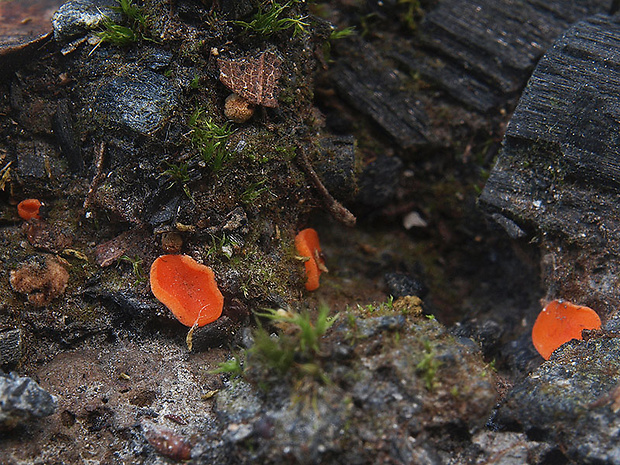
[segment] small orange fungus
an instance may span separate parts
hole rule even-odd
[[[542,357],[546,360],[551,356],[552,352],[565,343],[573,339],[582,340],[582,329],[599,329],[601,326],[601,320],[595,311],[587,307],[576,305],[569,302],[554,300],[545,306],[545,307],[538,316],[532,330],[532,340],[535,347]]]
[[[39,212],[40,208],[43,204],[37,199],[26,199],[21,201],[17,206],[18,215],[24,220],[41,219]]]
[[[223,307],[223,297],[217,286],[213,271],[208,267],[198,263],[190,257],[185,255],[164,255],[159,257],[153,262],[150,272],[150,279],[151,289],[156,298],[168,308],[181,323],[189,327],[207,325],[220,317]]]
[[[319,240],[317,232],[310,227],[299,232],[295,238],[295,244],[298,254],[305,258],[305,268],[307,279],[305,286],[308,291],[316,290],[319,286],[319,277],[321,273],[327,271],[324,260],[322,256]]]

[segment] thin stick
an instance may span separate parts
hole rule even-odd
[[[99,186],[105,177],[105,173],[103,172],[104,156],[105,146],[105,142],[102,141],[99,145],[96,150],[95,157],[95,166],[96,170],[95,175],[92,180],[87,194],[84,202],[83,207],[86,211],[91,206],[94,195]]]
[[[301,145],[297,145],[299,149],[297,158],[300,162],[301,166],[318,192],[328,210],[335,219],[347,226],[352,227],[356,225],[356,217],[345,207],[332,196],[322,182],[308,160],[305,149]]]

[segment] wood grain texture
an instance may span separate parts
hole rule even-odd
[[[22,355],[22,330],[18,328],[2,328],[0,331],[0,367],[9,364],[14,364],[18,362]]]
[[[554,41],[574,22],[588,16],[608,10],[610,2],[598,0],[578,2],[563,0],[544,1],[540,0],[519,1],[511,0],[449,0],[440,2],[437,8],[427,14],[420,28],[420,40],[423,46],[434,53],[409,58],[410,64],[414,65],[425,78],[433,80],[447,90],[449,94],[466,105],[484,112],[503,103],[510,96],[519,92],[525,84],[537,61]]]
[[[598,15],[578,23],[562,36],[540,62],[532,75],[507,129],[503,149],[480,198],[481,205],[489,212],[502,215],[534,234],[560,234],[575,243],[599,247],[603,244],[619,251],[620,227],[620,77],[620,18]]]
[[[422,103],[410,92],[403,90],[404,84],[403,76],[399,75],[375,47],[357,38],[341,48],[346,58],[337,61],[332,70],[331,77],[339,93],[347,102],[361,113],[367,115],[389,134],[403,148],[431,144],[432,137],[428,124],[429,118]]]
[[[540,58],[556,39],[577,21],[596,14],[609,11],[611,0],[442,0],[426,14],[417,31],[409,37],[380,34],[381,40],[370,42],[352,38],[334,45],[340,57],[332,67],[331,78],[339,94],[352,106],[375,122],[403,149],[444,145],[445,134],[434,133],[434,128],[442,124],[441,113],[435,110],[441,105],[448,104],[480,114],[487,114],[503,108],[510,112]],[[416,79],[420,79],[426,84],[415,91]]]

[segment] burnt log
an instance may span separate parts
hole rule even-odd
[[[457,107],[484,114],[504,108],[510,109],[519,96],[538,60],[558,37],[575,22],[598,13],[607,13],[611,6],[611,0],[590,0],[579,2],[568,0],[545,1],[541,0],[442,0],[426,14],[416,33],[409,36],[385,34],[380,42],[366,42],[359,38],[351,39],[335,46],[339,57],[329,76],[339,95],[360,113],[370,118],[403,149],[447,145],[446,134],[435,130],[449,114],[455,114],[454,118],[463,118],[457,111],[436,112],[437,107],[447,101]],[[431,86],[415,86],[415,79],[420,79]]]
[[[618,271],[617,255],[620,250],[620,102],[620,18],[598,15],[576,24],[562,36],[539,62],[508,125],[502,151],[479,200],[480,205],[513,237],[523,236],[541,242],[546,253],[542,263],[549,298],[571,298],[599,309],[608,314],[614,313],[619,303],[620,285],[615,277]]]
[[[346,46],[342,46],[340,50],[344,55],[343,59],[339,60],[332,70],[331,77],[340,95],[353,107],[373,120],[403,148],[429,144],[433,138],[428,124],[429,118],[422,103],[413,93],[402,90],[404,78],[393,70],[375,47],[359,39]]]
[[[5,327],[7,328],[0,328],[0,366],[18,363],[23,353],[23,331],[19,328]]]
[[[401,54],[401,59],[420,72],[423,77],[434,82],[463,104],[480,111],[486,112],[505,103],[507,99],[516,95],[521,91],[538,60],[552,43],[559,36],[574,22],[600,12],[608,12],[610,1],[593,0],[581,2],[567,0],[544,1],[540,0],[517,1],[509,0],[447,0],[439,3],[437,7],[426,15],[421,25],[419,39],[423,47],[432,52],[416,56],[405,53]]]

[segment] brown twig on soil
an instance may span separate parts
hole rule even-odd
[[[356,217],[345,207],[332,196],[322,182],[313,168],[308,159],[305,148],[300,144],[298,144],[298,154],[297,158],[300,162],[301,167],[308,176],[310,180],[318,192],[328,210],[335,219],[347,226],[352,227],[356,225]]]
[[[97,148],[95,154],[95,164],[96,170],[95,175],[92,180],[87,194],[82,207],[86,210],[90,207],[92,203],[92,199],[97,189],[105,177],[103,170],[104,156],[105,146],[105,142],[102,141]]]

